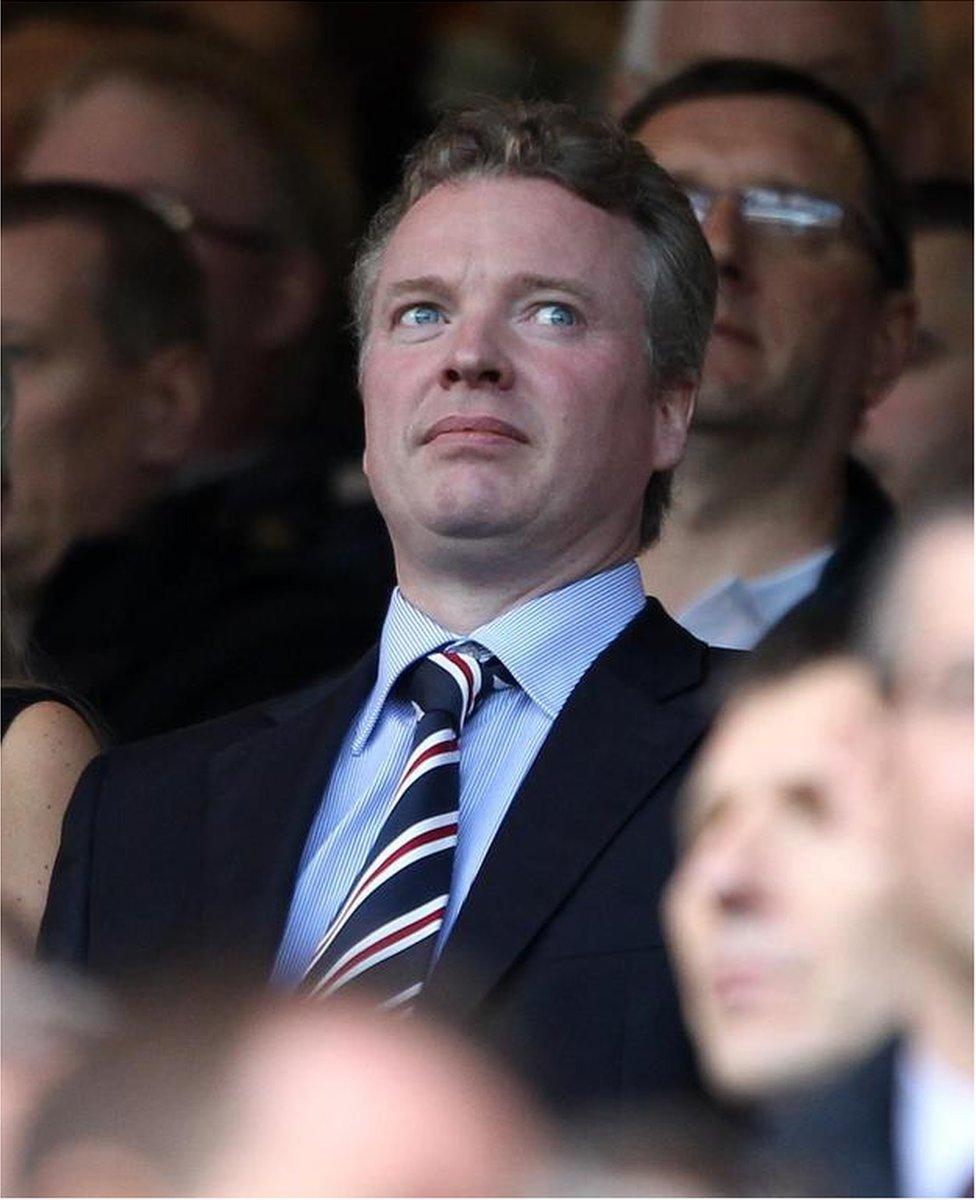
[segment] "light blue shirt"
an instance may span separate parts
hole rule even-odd
[[[320,808],[310,827],[272,980],[285,986],[299,983],[320,939],[361,870],[387,816],[394,790],[409,753],[415,719],[411,704],[392,690],[409,665],[447,643],[474,640],[498,657],[519,685],[489,694],[464,727],[461,743],[459,829],[448,907],[436,948],[439,952],[515,794],[564,704],[590,665],[643,608],[645,601],[638,566],[631,562],[570,584],[509,611],[463,637],[446,630],[394,591],[382,632],[376,683],[344,739]]]
[[[675,618],[685,629],[709,645],[749,651],[779,619],[816,589],[833,548],[828,547],[774,572],[749,580],[730,576],[702,595]]]

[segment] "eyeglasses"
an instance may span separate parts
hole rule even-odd
[[[172,193],[156,189],[139,192],[139,199],[161,217],[171,229],[180,234],[197,233],[211,237],[245,251],[265,253],[277,248],[277,239],[265,230],[226,224],[197,213],[180,197]]]
[[[756,186],[724,190],[712,189],[696,184],[687,184],[682,187],[700,223],[704,223],[717,200],[727,196],[736,199],[740,219],[757,231],[776,237],[799,239],[818,234],[831,234],[852,236],[863,243],[876,257],[880,257],[879,242],[872,223],[859,211],[837,200],[825,198],[800,190]]]

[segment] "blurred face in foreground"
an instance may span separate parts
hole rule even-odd
[[[328,1010],[294,1011],[263,1021],[244,1043],[228,1080],[233,1094],[232,1118],[205,1171],[198,1194],[214,1196],[457,1196],[521,1195],[541,1170],[547,1151],[546,1134],[520,1090],[478,1054],[452,1036],[418,1021],[393,1022],[374,1012],[339,1006]]]
[[[892,749],[895,772],[893,792],[899,862],[904,872],[903,897],[917,942],[943,972],[972,984],[973,958],[973,528],[970,520],[959,517],[937,523],[914,544],[901,570],[898,651],[893,680]]]
[[[686,799],[683,815],[684,851],[666,894],[665,917],[686,1013],[707,1079],[717,1091],[738,1096],[762,1096],[801,1083],[843,1063],[873,1042],[886,1029],[896,1005],[892,865],[882,782],[884,740],[879,698],[865,669],[839,658],[810,667],[732,700],[706,747]]]

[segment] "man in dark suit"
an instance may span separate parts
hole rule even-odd
[[[674,511],[663,536],[641,559],[650,587],[685,628],[711,644],[750,650],[781,622],[821,617],[849,627],[863,593],[866,571],[894,518],[892,505],[867,471],[849,457],[853,437],[868,408],[881,402],[906,361],[912,334],[911,268],[899,189],[875,135],[855,105],[818,80],[774,63],[718,60],[693,66],[648,92],[622,122],[684,187],[702,223],[720,275],[716,318],[705,359],[698,408],[677,481]]]
[[[619,130],[558,107],[511,105],[462,114],[445,122],[411,158],[401,191],[373,223],[354,276],[367,440],[365,467],[393,540],[398,578],[379,647],[338,687],[315,688],[202,727],[117,751],[98,761],[80,785],[68,815],[41,939],[45,953],[109,974],[153,960],[172,947],[248,956],[257,975],[285,987],[329,993],[356,975],[389,1005],[443,1010],[515,1046],[526,1072],[558,1102],[630,1098],[688,1083],[692,1071],[655,914],[669,868],[671,800],[706,724],[701,697],[717,658],[644,597],[634,555],[657,534],[671,469],[682,453],[714,300],[714,266],[690,208],[667,176]],[[432,702],[415,681],[435,675],[454,697]],[[402,962],[414,973],[386,987]]]

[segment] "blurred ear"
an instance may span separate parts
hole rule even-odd
[[[909,358],[914,341],[916,318],[916,303],[913,295],[908,292],[895,292],[887,295],[882,302],[882,309],[870,349],[869,370],[865,383],[863,412],[881,401],[897,380]]]
[[[264,317],[258,324],[255,334],[258,341],[267,349],[275,349],[295,343],[309,329],[325,300],[326,281],[324,269],[318,258],[306,250],[296,248],[279,250],[268,286],[270,291]]]
[[[683,456],[689,428],[694,411],[699,385],[698,378],[689,378],[668,385],[660,390],[655,399],[655,447],[652,465],[655,470],[668,470],[675,466]]]
[[[144,466],[164,470],[176,469],[184,464],[196,449],[198,435],[210,402],[212,385],[208,360],[204,349],[189,345],[176,345],[154,352],[143,366],[138,419],[137,442],[140,460]]]

